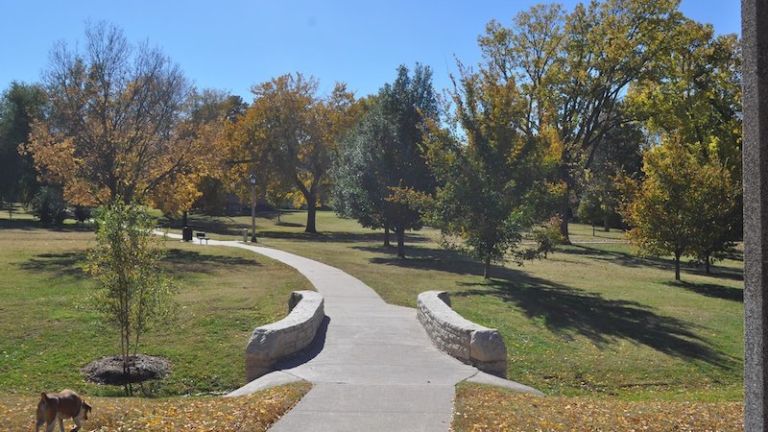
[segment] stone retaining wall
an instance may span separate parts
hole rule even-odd
[[[472,365],[485,372],[504,378],[506,377],[506,349],[503,339],[497,330],[484,327],[467,320],[451,309],[448,293],[443,291],[427,291],[418,295],[417,302],[417,316],[433,343],[441,350],[467,364]]]
[[[279,321],[256,328],[253,332],[246,348],[246,378],[249,382],[271,371],[274,364],[280,359],[296,353],[307,347],[313,340],[325,316],[323,298],[319,293],[312,291],[294,291],[289,300],[289,313],[286,317]]]

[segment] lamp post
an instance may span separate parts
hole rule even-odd
[[[254,173],[249,176],[249,182],[251,186],[251,242],[256,243],[257,241],[255,231],[255,223],[256,201],[256,187],[257,179]]]

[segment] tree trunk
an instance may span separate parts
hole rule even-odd
[[[609,216],[607,212],[605,213],[603,220],[603,228],[604,232],[608,232],[610,231],[609,220]]]
[[[405,232],[404,228],[400,227],[396,227],[397,249],[397,255],[401,258],[405,258],[405,251],[404,240]]]
[[[570,179],[567,169],[564,165],[561,169],[561,173],[565,186],[564,196],[561,205],[559,217],[561,218],[560,227],[560,233],[564,244],[571,244],[570,240],[568,223],[570,219],[570,192],[571,188],[569,179]]]
[[[187,227],[188,223],[188,212],[185,210],[183,213],[182,223],[183,227]]]
[[[569,230],[568,223],[569,217],[565,214],[561,214],[560,216],[561,220],[560,225],[560,233],[563,239],[563,243],[566,244],[571,244],[569,236]]]
[[[680,252],[675,252],[675,256],[674,260],[675,266],[675,278],[676,282],[681,280],[680,273]]]
[[[305,232],[310,233],[316,233],[316,201],[314,195],[310,195],[306,197],[307,199],[307,220],[306,225]]]
[[[710,255],[708,252],[705,256],[705,263],[704,261],[705,267],[705,273],[709,275],[710,273],[711,275],[710,259]]]
[[[384,227],[384,247],[390,247],[390,236],[389,227],[390,226],[386,225]]]
[[[486,257],[484,261],[483,278],[485,279],[489,279],[489,275],[490,271],[491,261],[490,257]]]

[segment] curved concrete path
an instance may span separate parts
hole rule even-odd
[[[227,396],[237,396],[302,379],[313,383],[312,390],[291,410],[269,429],[276,432],[347,431],[448,431],[452,420],[455,385],[464,380],[504,386],[518,391],[540,394],[536,389],[485,374],[443,353],[435,348],[417,319],[415,309],[387,304],[369,287],[359,280],[336,268],[280,250],[230,241],[209,240],[210,245],[242,248],[275,259],[294,268],[306,277],[324,297],[327,326],[324,340],[320,337],[319,346],[303,359],[293,359],[277,364],[277,370],[254,381]],[[181,236],[167,235],[173,239]]]

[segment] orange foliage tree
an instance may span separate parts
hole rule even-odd
[[[313,77],[306,78],[300,74],[281,76],[255,86],[253,90],[255,99],[243,117],[224,133],[232,168],[230,172],[234,184],[252,174],[256,175],[259,186],[268,193],[280,190],[287,190],[300,198],[301,203],[306,205],[308,212],[305,232],[316,232],[316,209],[321,200],[328,192],[330,184],[329,172],[338,140],[357,119],[362,108],[343,84],[337,83],[330,96],[324,98],[317,96],[317,82]]]
[[[111,25],[100,23],[87,26],[84,50],[71,50],[64,42],[52,49],[50,66],[45,75],[45,86],[51,105],[49,114],[34,123],[27,148],[43,178],[62,185],[66,200],[73,204],[92,206],[105,204],[119,198],[125,202],[143,202],[156,205],[169,214],[187,209],[198,195],[196,185],[208,165],[211,131],[201,127],[189,113],[191,88],[180,69],[158,50],[147,46],[130,44],[121,30]]]

